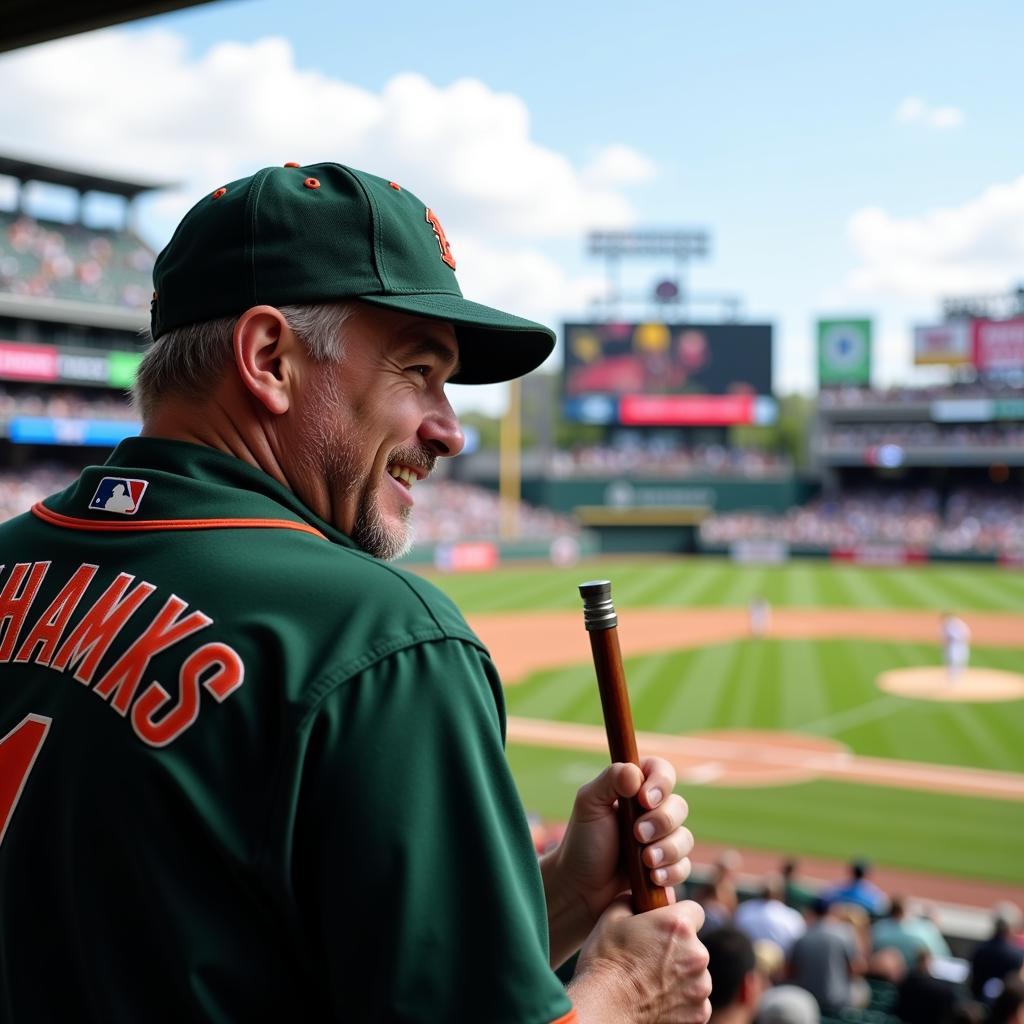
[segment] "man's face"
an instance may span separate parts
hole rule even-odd
[[[444,385],[458,367],[458,345],[451,324],[361,304],[344,326],[343,356],[340,362],[323,364],[307,361],[294,423],[293,488],[314,511],[348,535],[367,552],[381,559],[394,559],[407,551],[412,541],[411,517],[416,483],[430,473],[438,456],[455,456],[462,450],[464,440],[459,423],[445,396]]]

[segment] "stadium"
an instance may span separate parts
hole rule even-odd
[[[537,371],[512,388],[504,416],[469,418],[467,451],[416,489],[416,544],[401,564],[449,593],[490,651],[505,685],[508,758],[540,852],[560,837],[575,791],[608,763],[607,741],[577,586],[586,579],[611,580],[639,749],[674,764],[696,842],[693,877],[679,893],[700,899],[728,863],[741,899],[756,897],[765,879],[795,861],[803,887],[816,895],[842,880],[851,861],[866,862],[878,887],[936,923],[948,945],[948,980],[966,985],[973,951],[993,932],[993,907],[1024,903],[1024,387],[1024,287],[1005,295],[950,296],[932,323],[913,328],[914,367],[930,370],[929,383],[872,387],[873,323],[869,315],[817,323],[817,390],[812,399],[776,393],[774,324],[745,321],[730,299],[715,316],[695,316],[670,273],[653,286],[642,316],[618,309],[560,325],[564,362],[556,373]],[[133,203],[166,185],[0,153],[0,176],[13,183],[16,204],[0,213],[0,519],[10,519],[61,488],[141,427],[128,395],[141,357],[138,335],[148,322],[154,252],[134,227]],[[120,223],[91,227],[82,216],[58,221],[31,209],[30,182],[106,197],[124,208]],[[841,1020],[894,1024],[895,978],[878,975],[866,1004],[845,1008]],[[610,238],[624,253],[671,254],[661,231]],[[954,615],[969,631],[969,662],[952,666],[942,630]]]

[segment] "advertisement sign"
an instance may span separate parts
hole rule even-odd
[[[763,425],[773,423],[778,412],[774,400],[767,396],[742,395],[628,395],[620,398],[618,423],[632,426],[704,426]]]
[[[119,351],[112,351],[108,354],[107,381],[110,386],[127,389],[133,385],[138,367],[142,359],[142,355],[138,353]]]
[[[972,324],[972,338],[974,363],[978,370],[984,373],[996,373],[1024,371],[1024,316],[1012,319],[999,321],[985,320],[975,320]]]
[[[867,319],[825,319],[817,321],[818,384],[823,387],[841,385],[869,385],[871,370],[872,322]]]
[[[12,442],[22,444],[59,445],[113,447],[125,438],[137,435],[142,427],[140,423],[131,421],[22,416],[10,418],[7,425],[7,434]]]
[[[0,342],[0,378],[16,380],[39,381],[54,381],[59,379],[57,349],[47,346]]]
[[[101,351],[0,341],[0,379],[102,385],[126,389],[132,386],[142,357],[141,353],[122,351]]]
[[[500,563],[499,547],[493,542],[478,541],[480,542],[463,542],[439,544],[435,551],[435,567],[446,572],[480,572],[492,570]]]
[[[772,394],[772,325],[730,324],[687,324],[652,322],[578,323],[565,325],[564,411],[567,418],[582,422],[656,425],[717,424],[751,422],[753,398]],[[726,403],[699,404],[708,398],[729,399]],[[733,409],[732,419],[724,410]],[[730,405],[735,398],[743,401]]]
[[[920,326],[914,328],[913,361],[915,365],[971,365],[972,357],[971,323],[967,319],[934,326]]]

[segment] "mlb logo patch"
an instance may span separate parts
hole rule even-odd
[[[148,485],[148,481],[128,478],[104,477],[100,482],[89,506],[91,510],[109,511],[127,515],[134,515],[138,510],[141,499]]]

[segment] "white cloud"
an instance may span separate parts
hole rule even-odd
[[[657,168],[651,160],[633,148],[620,144],[607,146],[598,152],[583,170],[583,179],[595,186],[610,186],[640,184],[653,179],[657,173]]]
[[[958,127],[965,121],[965,116],[959,108],[952,106],[931,106],[925,101],[918,97],[910,96],[902,100],[895,110],[894,115],[895,120],[902,123],[921,123],[934,128],[944,129]]]
[[[162,195],[153,212],[172,222],[207,189],[269,163],[334,159],[397,179],[430,203],[451,233],[476,232],[514,238],[576,237],[593,226],[625,226],[633,221],[633,209],[615,186],[647,173],[645,157],[623,146],[606,149],[604,177],[591,178],[560,153],[532,139],[529,111],[521,98],[467,78],[440,88],[416,73],[397,74],[377,93],[296,66],[290,42],[270,37],[251,44],[220,42],[198,58],[189,55],[183,38],[164,29],[137,34],[108,29],[34,48],[0,58],[0,144],[8,149],[128,175],[142,174],[183,183],[181,191]]]
[[[519,96],[495,91],[479,80],[462,79],[440,88],[418,74],[395,74],[377,93],[297,66],[290,42],[272,37],[249,44],[225,41],[194,57],[182,37],[165,29],[134,33],[113,29],[74,37],[0,57],[0,149],[47,161],[176,184],[140,202],[143,235],[160,247],[179,218],[203,194],[261,166],[289,161],[338,160],[397,180],[430,204],[442,220],[459,264],[459,281],[466,296],[557,327],[565,316],[586,313],[589,300],[605,288],[599,274],[575,277],[545,252],[546,243],[563,239],[579,243],[590,228],[630,226],[635,214],[620,188],[650,180],[656,169],[642,153],[625,145],[608,144],[583,168],[531,136],[530,110]],[[460,404],[503,401],[504,387],[464,389]],[[0,178],[0,198],[11,198],[10,182]]]
[[[852,297],[914,300],[999,292],[1009,289],[1024,275],[1024,175],[1012,182],[990,186],[980,195],[959,206],[935,209],[914,217],[899,218],[878,207],[864,208],[851,215],[846,230],[861,262],[844,281],[844,292]]]

